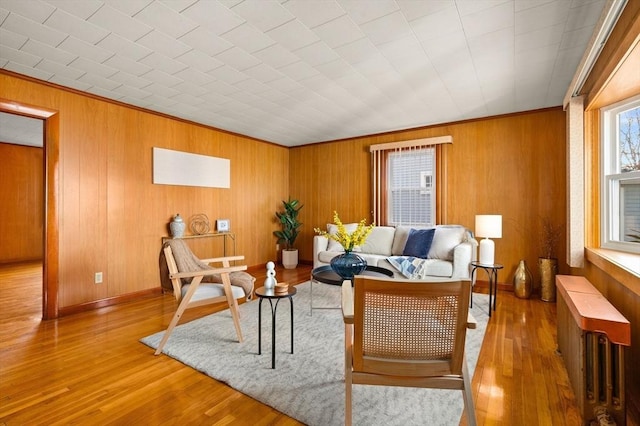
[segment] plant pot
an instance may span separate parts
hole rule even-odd
[[[352,252],[346,252],[331,259],[330,264],[331,267],[339,276],[345,280],[352,280],[355,275],[358,275],[365,270],[367,263],[363,258]]]
[[[298,249],[282,249],[282,264],[285,269],[296,269],[298,262]]]
[[[557,272],[557,259],[553,258],[539,258],[539,268],[541,284],[541,300],[549,302],[555,302],[556,298],[556,286],[555,279]]]

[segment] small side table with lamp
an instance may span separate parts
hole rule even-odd
[[[489,277],[489,317],[496,308],[497,290],[497,280],[498,270],[503,268],[503,265],[495,263],[495,244],[490,238],[502,238],[502,215],[476,215],[475,222],[475,232],[477,237],[483,237],[479,244],[479,260],[471,263],[472,268],[471,275],[473,286],[475,283],[475,273],[476,269],[480,268],[485,270]]]

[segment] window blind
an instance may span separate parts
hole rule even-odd
[[[430,138],[372,145],[370,151],[372,155],[373,209],[373,220],[375,224],[396,226],[401,225],[428,225],[435,224],[437,219],[436,215],[438,179],[438,146],[452,143],[452,136]]]

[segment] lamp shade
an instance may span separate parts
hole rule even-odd
[[[476,215],[475,220],[475,228],[476,236],[480,237],[489,238],[502,238],[502,215]]]

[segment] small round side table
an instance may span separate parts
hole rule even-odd
[[[278,304],[281,299],[288,298],[290,302],[291,324],[291,354],[294,354],[294,310],[292,297],[298,292],[295,286],[289,286],[287,292],[277,292],[273,289],[266,289],[263,287],[256,289],[254,293],[259,297],[258,330],[258,354],[261,355],[261,343],[262,315],[261,313],[262,303],[264,299],[268,300],[271,308],[272,318],[272,359],[271,368],[275,370],[275,357],[276,335],[276,315]],[[275,305],[273,302],[275,299]]]
[[[484,270],[487,272],[489,279],[489,318],[492,314],[492,310],[494,311],[496,310],[497,288],[497,282],[498,270],[503,268],[503,264],[484,264],[476,261],[472,261],[471,264],[472,268],[471,273],[471,279],[472,283],[475,283],[474,278],[475,271],[479,268]],[[471,296],[471,307],[472,305],[473,290]]]

